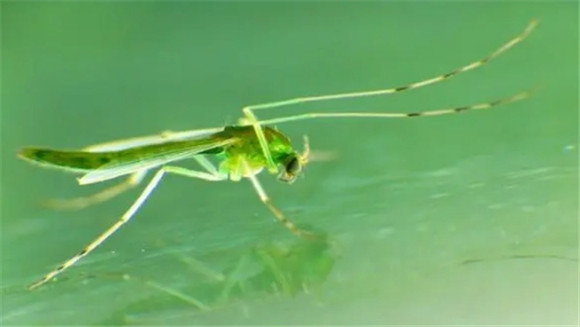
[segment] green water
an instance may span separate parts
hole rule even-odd
[[[578,323],[578,6],[575,2],[317,3],[29,3],[2,2],[2,180],[2,325],[321,324],[573,324]],[[336,159],[309,164],[303,178],[289,186],[264,173],[260,177],[276,204],[294,221],[328,235],[328,244],[305,244],[288,233],[259,202],[248,181],[212,183],[169,176],[131,222],[88,257],[42,289],[30,293],[24,287],[82,248],[121,215],[140,192],[136,189],[109,202],[78,212],[56,212],[37,205],[42,200],[92,194],[106,185],[78,187],[73,176],[32,166],[14,157],[19,147],[33,145],[66,148],[165,131],[202,128],[235,123],[242,106],[300,96],[397,86],[446,72],[485,55],[521,31],[533,17],[541,23],[530,38],[489,65],[444,83],[398,95],[306,105],[262,113],[266,116],[313,111],[417,111],[493,100],[537,85],[541,88],[533,98],[491,111],[415,120],[314,120],[278,126],[296,142],[308,133],[314,150],[331,152]]]

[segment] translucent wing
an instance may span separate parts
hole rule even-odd
[[[94,152],[100,152],[117,151],[137,147],[176,141],[192,140],[201,138],[223,131],[224,127],[218,127],[212,128],[194,130],[180,131],[166,131],[156,135],[151,135],[120,140],[88,146],[82,149],[83,151]]]
[[[206,139],[178,141],[147,145],[139,147],[131,148],[115,152],[101,152],[97,154],[112,156],[111,161],[95,169],[90,171],[77,180],[82,185],[101,182],[132,173],[138,171],[142,171],[161,166],[168,163],[188,158],[192,156],[237,142],[238,138],[229,138],[225,139],[221,138],[206,138]]]

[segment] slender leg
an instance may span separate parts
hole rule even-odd
[[[286,116],[260,121],[260,124],[274,124],[318,118],[401,118],[411,118],[446,115],[462,113],[469,111],[481,110],[493,108],[502,105],[526,99],[532,95],[533,90],[529,90],[504,98],[493,101],[471,105],[440,109],[436,110],[422,111],[409,113],[397,112],[384,113],[378,112],[317,112],[305,113],[296,115]]]
[[[244,108],[244,112],[251,121],[255,117],[251,111],[258,110],[267,109],[305,103],[350,98],[374,96],[392,94],[414,89],[438,83],[460,74],[480,67],[488,63],[528,37],[529,35],[538,24],[538,20],[532,20],[520,34],[506,42],[490,54],[483,58],[461,67],[452,71],[435,77],[401,86],[391,88],[368,91],[345,93],[305,97],[296,98],[268,103],[248,106]]]
[[[263,152],[267,165],[268,169],[271,174],[278,174],[278,167],[274,162],[271,153],[270,154],[268,143],[265,136],[260,123],[254,114],[252,110],[253,106],[250,106],[243,108],[243,112],[246,118],[241,120],[240,123],[243,125],[252,125],[257,137]]]
[[[200,179],[208,181],[222,181],[227,179],[227,175],[223,174],[214,174],[198,171],[188,169],[176,166],[165,166],[161,169],[166,172],[187,177]]]
[[[286,218],[282,211],[275,207],[271,200],[261,185],[255,174],[247,173],[246,176],[250,180],[262,203],[272,212],[279,222],[280,222],[291,232],[296,235],[300,237],[306,238],[310,238],[314,236],[314,234],[303,230],[299,228],[292,222]],[[246,172],[252,172],[246,160],[242,159],[242,163]]]
[[[214,175],[219,175],[219,173],[214,164],[210,161],[203,155],[197,155],[193,157],[199,164],[211,174]]]
[[[82,258],[87,255],[101,244],[110,236],[129,221],[136,213],[158,185],[165,173],[171,173],[188,177],[201,179],[211,181],[219,181],[223,180],[227,177],[223,175],[213,175],[208,173],[190,170],[184,168],[173,166],[165,166],[158,170],[139,196],[129,208],[121,217],[121,218],[100,235],[77,254],[66,261],[57,268],[29,286],[29,289],[33,289],[42,285],[73,265]]]
[[[274,174],[279,171],[273,160],[264,134],[261,125],[288,121],[305,119],[317,117],[388,117],[401,116],[402,114],[395,115],[365,114],[346,113],[342,115],[338,113],[317,114],[308,114],[260,121],[253,112],[256,110],[268,109],[311,102],[383,95],[398,93],[405,91],[419,88],[441,82],[468,71],[481,67],[502,54],[517,44],[521,42],[531,33],[538,23],[537,20],[532,20],[524,30],[524,31],[501,46],[487,56],[481,59],[444,74],[420,81],[397,87],[376,90],[316,96],[302,97],[273,102],[247,106],[242,109],[244,116],[240,121],[240,125],[252,125],[256,134],[266,160],[269,171]]]
[[[80,210],[92,205],[107,201],[140,184],[146,174],[146,171],[140,171],[130,175],[127,179],[120,183],[92,195],[68,199],[51,199],[43,203],[48,207],[59,210]]]

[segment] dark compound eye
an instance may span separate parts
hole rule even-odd
[[[288,157],[285,161],[283,165],[283,170],[281,173],[278,177],[280,180],[286,182],[290,183],[294,181],[301,170],[301,164],[297,156],[293,155],[295,156]]]
[[[290,175],[295,175],[300,172],[301,168],[300,164],[297,158],[297,157],[294,156],[286,163],[285,168],[287,174]]]

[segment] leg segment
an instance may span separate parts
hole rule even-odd
[[[197,155],[193,157],[206,171],[213,175],[220,175],[214,164],[205,157],[206,156],[201,155]]]
[[[262,203],[272,212],[279,222],[283,224],[289,231],[296,235],[300,237],[306,238],[312,236],[313,234],[309,232],[303,230],[299,228],[292,222],[286,218],[282,211],[275,207],[271,200],[267,194],[264,190],[255,174],[248,173],[247,176],[250,180]],[[242,160],[244,168],[247,172],[251,171],[246,161]]]
[[[493,101],[471,105],[454,107],[435,110],[423,111],[407,113],[401,112],[390,112],[386,113],[382,112],[317,112],[305,113],[296,115],[286,116],[260,121],[261,124],[274,124],[318,118],[399,118],[411,118],[446,115],[453,114],[463,113],[468,111],[483,110],[525,99],[532,96],[533,90],[518,93],[514,95]]]
[[[145,177],[146,171],[140,171],[130,175],[125,181],[120,183],[95,194],[89,196],[67,199],[50,199],[43,204],[51,208],[59,210],[80,210],[92,205],[107,201],[140,184],[144,177]],[[219,174],[216,168],[209,160],[202,156],[195,156],[194,159],[208,172],[212,175],[217,176]]]
[[[475,69],[484,65],[496,58],[517,44],[523,41],[533,30],[538,24],[538,20],[532,20],[528,25],[523,32],[508,41],[487,56],[450,72],[431,78],[422,81],[416,82],[402,86],[385,89],[357,92],[325,95],[296,98],[268,103],[248,106],[243,109],[244,114],[250,123],[258,119],[251,113],[255,110],[260,110],[312,102],[362,97],[374,96],[392,94],[414,89],[438,83],[465,72]]]
[[[395,115],[384,114],[386,115],[362,113],[361,114],[349,113],[344,115],[333,113],[310,114],[274,119],[260,121],[254,113],[254,110],[268,109],[311,102],[383,95],[392,94],[419,88],[441,82],[468,71],[481,67],[502,54],[517,44],[523,41],[533,30],[537,24],[537,20],[532,20],[528,25],[523,32],[508,41],[487,56],[450,72],[435,77],[401,86],[392,88],[357,92],[335,94],[305,97],[296,98],[268,103],[247,106],[242,109],[244,116],[239,123],[241,125],[252,125],[255,131],[267,163],[269,171],[274,174],[279,171],[273,160],[269,150],[267,141],[263,132],[261,125],[294,120],[306,119],[312,117],[391,117]]]
[[[257,137],[259,142],[268,167],[269,172],[272,174],[277,174],[278,170],[277,166],[274,162],[271,153],[270,153],[268,144],[260,123],[254,114],[252,110],[255,107],[253,106],[243,108],[243,112],[246,118],[240,121],[241,124],[252,125]]]
[[[120,183],[94,194],[89,196],[67,199],[50,199],[43,204],[51,208],[59,210],[80,210],[92,205],[107,201],[138,185],[143,179],[147,171],[140,171],[130,175],[127,179]]]
[[[89,244],[80,252],[66,261],[57,268],[46,275],[41,279],[31,284],[28,289],[34,289],[44,284],[65,270],[73,265],[82,258],[87,255],[105,241],[109,237],[130,220],[145,202],[160,182],[165,173],[171,173],[188,177],[201,179],[211,181],[219,181],[225,179],[225,176],[217,175],[213,175],[208,173],[195,171],[173,166],[165,166],[158,170],[152,179],[139,196],[126,212],[122,215],[120,219],[116,222]]]

